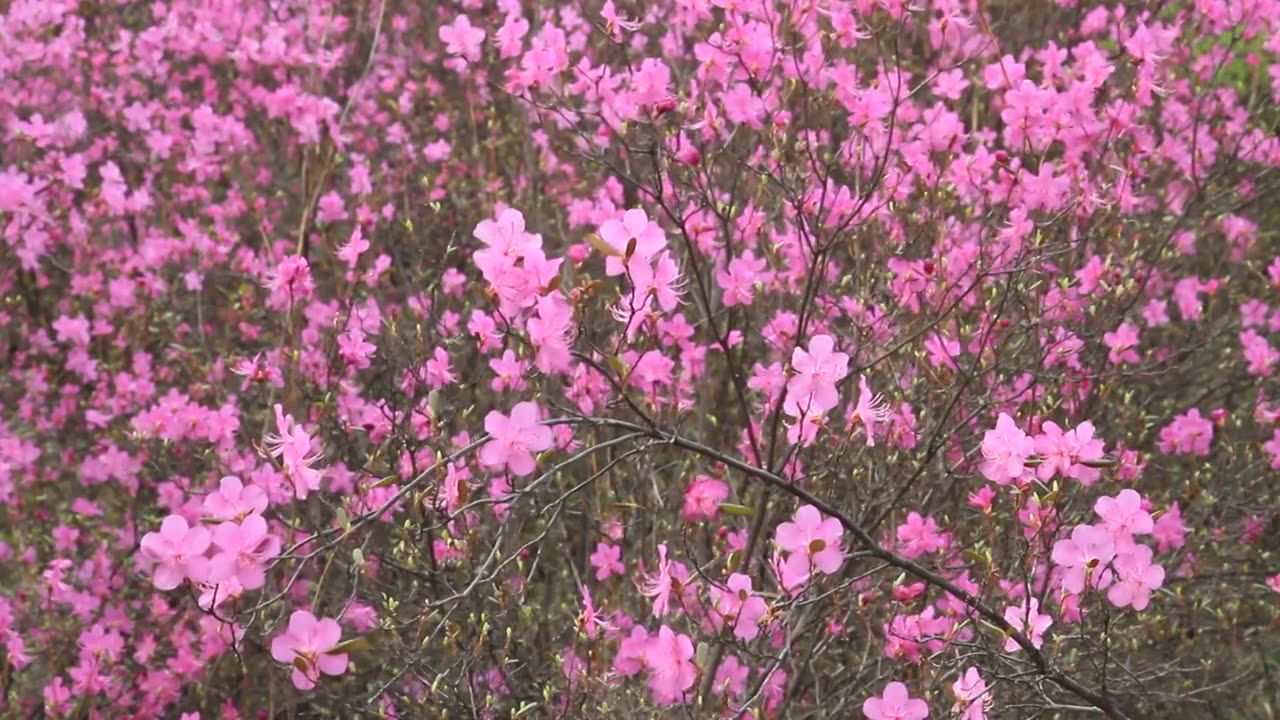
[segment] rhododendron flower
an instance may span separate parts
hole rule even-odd
[[[141,540],[141,552],[145,558],[155,563],[152,576],[154,587],[165,592],[177,588],[186,578],[198,583],[207,579],[210,570],[209,561],[204,555],[211,542],[210,532],[202,526],[190,527],[185,519],[178,515],[169,515],[162,523],[159,531],[147,533]]]
[[[665,706],[683,702],[685,693],[693,687],[699,671],[692,661],[695,651],[693,643],[687,635],[677,634],[668,626],[662,625],[657,634],[648,639],[643,651],[644,663],[650,673],[648,684],[655,702]]]
[[[221,479],[217,491],[209,493],[205,498],[203,509],[213,519],[225,521],[239,521],[252,514],[261,514],[267,509],[269,502],[266,491],[255,485],[245,486],[237,476],[226,476]]]
[[[900,682],[891,682],[885,688],[881,696],[867,698],[863,705],[863,714],[869,720],[923,720],[929,716],[929,709],[926,701],[916,698],[911,698],[907,686]]]
[[[684,518],[689,521],[695,521],[699,519],[714,519],[719,513],[719,504],[729,497],[729,486],[716,478],[705,476],[698,476],[691,482],[684,495],[684,501],[682,513]]]
[[[1108,565],[1116,554],[1115,541],[1112,532],[1104,527],[1088,525],[1078,525],[1073,530],[1069,539],[1058,540],[1053,546],[1052,555],[1053,562],[1061,567],[1063,571],[1061,582],[1063,590],[1073,594],[1083,593],[1086,586],[1101,589],[1109,585],[1112,575]]]
[[[1039,602],[1035,597],[1027,599],[1021,606],[1012,606],[1005,609],[1003,616],[1013,629],[1024,635],[1033,647],[1038,649],[1042,646],[1044,634],[1053,623],[1053,619],[1048,615],[1039,612]],[[1022,647],[1011,637],[1007,637],[1003,646],[1004,651],[1012,653],[1019,651]]]
[[[482,45],[487,33],[483,29],[473,27],[467,15],[459,15],[451,25],[443,25],[439,28],[438,35],[441,41],[446,43],[446,52],[453,55],[459,55],[471,62],[476,62],[481,59]]]
[[[796,576],[807,576],[813,567],[827,575],[836,573],[844,562],[842,546],[843,528],[837,518],[824,518],[816,508],[806,504],[797,510],[792,521],[782,523],[776,528],[775,543],[790,554],[787,560],[787,568]]]
[[[554,444],[554,437],[551,428],[541,424],[539,418],[540,408],[535,402],[521,402],[514,406],[509,417],[498,411],[490,411],[485,419],[485,429],[493,438],[480,449],[479,457],[481,464],[488,469],[498,471],[505,470],[517,476],[530,475],[536,468],[535,454],[550,449]]]
[[[718,613],[725,619],[733,622],[733,633],[735,637],[748,641],[754,639],[759,633],[758,621],[766,615],[768,609],[764,599],[754,594],[750,577],[740,573],[735,573],[729,577],[724,590],[717,587],[711,589],[712,598]]]
[[[791,368],[795,373],[788,382],[784,410],[793,417],[809,414],[822,414],[835,407],[839,401],[837,383],[847,375],[849,358],[847,354],[835,351],[833,337],[826,335],[819,335],[811,338],[808,349],[796,348],[792,353]]]
[[[1152,517],[1143,507],[1141,495],[1132,489],[1124,489],[1115,497],[1102,496],[1095,501],[1094,510],[1102,520],[1103,525],[1116,536],[1150,534],[1154,528]]]
[[[1151,593],[1162,586],[1165,576],[1163,567],[1154,563],[1152,550],[1145,545],[1135,544],[1114,557],[1115,581],[1108,590],[1107,599],[1117,607],[1132,606],[1133,610],[1141,611],[1146,609],[1150,601]]]
[[[598,581],[606,580],[613,575],[621,575],[625,573],[625,566],[620,562],[621,548],[608,543],[600,542],[588,560],[596,570],[595,576]]]
[[[881,394],[872,393],[865,376],[859,376],[859,394],[857,402],[849,417],[849,425],[851,432],[861,426],[865,434],[865,442],[868,447],[875,447],[875,436],[879,427],[888,422],[892,415]]]
[[[1164,552],[1183,547],[1187,528],[1183,526],[1179,503],[1173,502],[1171,507],[1156,519],[1153,526],[1152,533],[1157,542],[1157,551]]]
[[[998,418],[996,428],[985,432],[981,447],[983,459],[979,467],[980,472],[988,479],[1000,485],[1006,485],[1021,478],[1026,469],[1025,464],[1028,458],[1036,452],[1036,444],[1034,440],[1019,429],[1013,419],[1005,413],[1001,413]]]
[[[611,276],[622,275],[633,267],[647,264],[666,248],[667,239],[661,227],[651,221],[643,209],[634,208],[626,211],[620,219],[611,219],[603,223],[599,229],[599,237],[616,252],[606,257],[606,275]]]
[[[952,691],[955,697],[955,710],[961,714],[959,720],[985,720],[987,711],[993,703],[993,699],[985,681],[976,667],[969,667],[965,672],[952,686]]]
[[[652,613],[655,618],[661,617],[669,611],[673,595],[677,601],[682,598],[690,572],[683,564],[669,559],[667,545],[662,543],[658,547],[658,565],[654,573],[647,577],[641,589],[642,594],[653,599]]]
[[[717,669],[712,689],[714,695],[727,695],[733,697],[741,697],[746,689],[746,682],[750,673],[750,666],[743,664],[736,655],[727,655]]]
[[[215,527],[212,535],[213,543],[221,550],[211,558],[210,581],[219,582],[235,577],[246,591],[256,589],[265,585],[265,564],[279,555],[281,548],[281,538],[270,533],[266,522],[261,515],[250,515],[240,522],[225,522]]]
[[[323,472],[313,467],[321,458],[323,453],[318,441],[312,438],[301,424],[296,423],[291,415],[284,414],[282,406],[278,403],[273,406],[279,434],[263,436],[268,452],[271,456],[279,459],[297,499],[303,500],[313,491],[319,490]]]
[[[1194,408],[1184,414],[1177,416],[1173,422],[1160,430],[1160,448],[1162,452],[1189,454],[1204,456],[1209,454],[1214,434],[1214,425],[1210,420],[1201,416],[1199,409]]]
[[[582,596],[583,609],[578,618],[579,623],[583,631],[589,639],[594,639],[603,631],[611,629],[609,623],[603,620],[601,614],[596,607],[588,587],[583,584],[580,588]]]
[[[341,675],[346,671],[348,664],[348,654],[330,652],[340,643],[341,629],[337,621],[329,618],[318,619],[309,611],[299,610],[292,613],[286,631],[272,639],[271,654],[275,661],[293,666],[291,678],[297,689],[306,690],[314,688],[322,674],[333,676]]]
[[[897,528],[896,534],[903,556],[912,559],[945,548],[948,543],[946,536],[938,532],[937,523],[932,517],[923,517],[917,512],[909,512],[906,522]]]
[[[1108,360],[1114,364],[1137,364],[1141,359],[1136,351],[1139,341],[1139,328],[1132,323],[1124,322],[1116,330],[1105,333],[1103,339],[1109,349]]]
[[[536,316],[529,319],[526,325],[531,342],[537,351],[535,362],[539,370],[547,374],[566,372],[571,368],[571,354],[570,349],[575,336],[573,309],[559,294],[540,296],[536,304]]]
[[[1092,423],[1084,422],[1072,430],[1065,433],[1055,422],[1045,421],[1041,433],[1034,438],[1035,451],[1042,458],[1037,470],[1037,476],[1046,482],[1057,473],[1076,479],[1087,485],[1096,481],[1100,475],[1099,470],[1079,463],[1101,459],[1104,453],[1104,444],[1093,437],[1094,429]]]

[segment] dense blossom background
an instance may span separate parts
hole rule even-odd
[[[1280,3],[1270,0],[1136,2],[955,0],[174,0],[170,2],[12,0],[0,4],[0,710],[4,718],[634,717],[959,718],[1275,718],[1280,698],[1280,238]]]

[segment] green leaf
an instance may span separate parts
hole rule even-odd
[[[742,517],[750,517],[754,516],[754,511],[749,507],[742,505],[730,503],[719,503],[719,509],[728,515]]]

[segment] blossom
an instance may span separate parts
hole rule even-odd
[[[626,570],[620,559],[622,550],[618,547],[604,542],[600,542],[588,560],[596,570],[595,576],[597,580],[603,581],[615,574],[622,575]]]
[[[536,316],[529,319],[526,325],[531,343],[537,351],[535,363],[539,370],[547,374],[566,372],[571,368],[571,356],[570,349],[575,336],[573,309],[559,294],[549,294],[538,298],[536,305]]]
[[[476,62],[481,59],[482,45],[487,33],[482,29],[473,27],[467,15],[459,15],[451,25],[442,25],[437,32],[440,40],[446,44],[446,52],[452,55],[459,55],[471,62]]]
[[[917,512],[909,512],[906,522],[897,528],[896,533],[901,551],[904,556],[911,559],[945,548],[948,543],[946,536],[938,531],[937,522],[931,517],[923,517]]]
[[[787,383],[784,410],[791,416],[798,417],[805,413],[822,414],[839,404],[839,396],[836,384],[848,373],[849,355],[834,350],[834,339],[827,335],[819,335],[812,338],[807,349],[797,348],[793,351],[791,367],[795,373]]]
[[[655,618],[661,617],[667,613],[674,593],[679,601],[689,575],[689,570],[681,563],[669,559],[667,545],[662,543],[658,547],[658,566],[653,574],[647,577],[641,591],[644,596],[654,598],[652,611]]]
[[[491,470],[505,470],[517,476],[530,475],[536,468],[535,454],[549,449],[555,444],[551,428],[541,424],[539,420],[540,407],[534,402],[522,402],[514,406],[509,417],[498,411],[490,411],[485,419],[485,429],[493,438],[480,449],[479,458],[482,465]]]
[[[1073,430],[1065,432],[1054,422],[1046,421],[1040,434],[1034,438],[1035,451],[1040,456],[1041,462],[1037,469],[1037,476],[1046,482],[1057,473],[1076,479],[1087,485],[1097,481],[1100,475],[1098,470],[1080,463],[1101,459],[1104,453],[1104,444],[1093,437],[1094,427],[1091,422],[1083,422]]]
[[[1129,322],[1124,322],[1114,330],[1104,334],[1103,339],[1109,349],[1108,360],[1113,364],[1135,364],[1141,361],[1136,349],[1139,341],[1139,330],[1137,326]]]
[[[1187,528],[1182,524],[1180,506],[1175,502],[1154,522],[1152,533],[1157,542],[1157,550],[1163,552],[1174,549],[1180,548],[1184,545]]]
[[[952,686],[952,691],[955,697],[955,709],[961,713],[960,720],[985,720],[987,711],[990,707],[993,700],[985,681],[976,667],[969,667],[965,672]]]
[[[648,685],[656,702],[662,705],[669,705],[681,702],[685,694],[693,685],[697,677],[697,669],[692,661],[695,649],[689,636],[675,633],[670,627],[662,625],[657,634],[648,639],[642,654],[644,662],[650,673]]]
[[[606,275],[611,276],[622,275],[635,266],[646,265],[662,251],[666,248],[667,238],[661,227],[651,221],[643,209],[635,208],[626,211],[620,219],[614,218],[603,223],[599,229],[599,237],[615,251],[606,257]]]
[[[875,437],[878,427],[888,422],[892,415],[881,394],[872,392],[865,377],[859,376],[859,394],[857,402],[850,415],[849,426],[852,432],[860,423],[864,429],[867,447],[875,447]]]
[[[1186,413],[1178,416],[1160,431],[1160,448],[1162,452],[1171,453],[1191,454],[1203,456],[1208,455],[1214,435],[1214,425],[1210,420],[1201,416],[1199,409],[1194,408]]]
[[[765,259],[757,258],[751,250],[747,250],[740,256],[729,261],[726,269],[719,269],[716,273],[716,281],[723,290],[723,302],[726,307],[732,307],[736,305],[751,305],[754,301],[754,292],[756,283],[765,281],[767,267]]]
[[[842,541],[843,529],[837,518],[824,518],[816,508],[806,504],[797,510],[792,521],[782,523],[776,528],[775,543],[790,554],[787,561],[788,568],[794,575],[807,576],[815,568],[827,575],[836,573],[843,563]]]
[[[312,438],[301,424],[295,423],[292,416],[284,414],[282,406],[278,403],[273,406],[279,434],[263,436],[269,455],[280,459],[287,478],[290,480],[296,499],[304,500],[310,492],[319,489],[323,473],[312,466],[322,458],[322,451],[318,442]]]
[[[1152,592],[1162,586],[1165,576],[1164,568],[1153,562],[1153,552],[1148,546],[1135,544],[1114,558],[1115,581],[1108,590],[1107,599],[1117,607],[1131,606],[1134,610],[1141,611],[1148,606]]]
[[[719,514],[719,504],[729,497],[729,487],[723,482],[715,478],[706,476],[698,476],[690,484],[685,492],[682,514],[685,519],[691,521],[702,519],[713,519]]]
[[[1073,594],[1081,594],[1088,585],[1100,589],[1110,584],[1111,572],[1107,566],[1116,554],[1115,542],[1112,532],[1104,527],[1088,525],[1077,525],[1068,539],[1057,540],[1052,549],[1052,560],[1064,570],[1061,582],[1063,590]]]
[[[165,592],[177,588],[186,578],[199,583],[209,575],[209,561],[203,556],[211,542],[210,532],[202,526],[190,527],[185,519],[178,515],[169,515],[162,523],[159,531],[147,533],[141,540],[141,551],[144,557],[155,563],[152,576],[154,587]]]
[[[265,490],[253,484],[246,486],[237,476],[226,476],[220,479],[219,490],[209,493],[204,499],[203,510],[214,519],[224,521],[239,521],[252,514],[261,514],[267,509],[269,501]]]
[[[245,590],[257,589],[265,585],[265,564],[280,554],[281,538],[270,533],[263,516],[250,515],[240,522],[225,522],[215,527],[212,536],[213,542],[219,549],[210,562],[210,581],[221,582],[234,576]]]
[[[1014,630],[1026,636],[1033,647],[1038,649],[1042,646],[1044,634],[1053,623],[1053,619],[1048,615],[1039,612],[1039,601],[1035,598],[1029,598],[1020,606],[1012,606],[1005,609],[1003,614],[1004,618]],[[1017,652],[1022,647],[1010,636],[1005,642],[1003,648],[1007,652]]]
[[[1143,508],[1141,495],[1132,489],[1124,489],[1115,497],[1104,496],[1097,499],[1094,505],[1095,512],[1102,520],[1104,526],[1116,536],[1129,535],[1146,535],[1152,532],[1154,525],[1151,515]]]
[[[722,617],[733,622],[733,633],[735,637],[748,641],[754,639],[759,633],[758,623],[768,611],[764,599],[753,593],[751,578],[745,574],[733,573],[726,582],[726,589],[712,588],[711,595],[717,611]]]
[[[929,708],[924,700],[910,697],[908,689],[902,682],[891,682],[885,688],[881,696],[867,698],[863,705],[863,714],[869,720],[922,720],[929,716]]]
[[[341,629],[337,621],[329,618],[317,619],[311,612],[299,610],[292,613],[286,631],[272,639],[271,656],[278,662],[293,666],[291,678],[297,689],[307,690],[316,686],[321,674],[336,676],[345,672],[348,665],[348,654],[331,652],[340,643]]]
[[[981,447],[983,459],[979,467],[980,472],[988,479],[1000,485],[1005,485],[1022,477],[1025,471],[1026,460],[1036,452],[1036,442],[1019,429],[1013,419],[1005,413],[1001,413],[998,418],[996,428],[985,432]]]

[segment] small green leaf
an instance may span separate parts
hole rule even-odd
[[[750,517],[754,516],[754,511],[749,507],[742,505],[730,503],[719,503],[719,509],[729,516]]]

